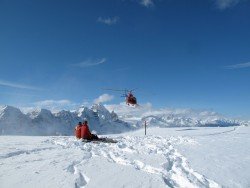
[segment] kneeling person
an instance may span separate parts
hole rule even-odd
[[[98,139],[98,136],[94,134],[91,134],[91,133],[88,126],[88,122],[85,120],[81,128],[81,138],[89,140]]]

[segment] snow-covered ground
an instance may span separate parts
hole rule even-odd
[[[0,188],[29,187],[102,187],[106,188],[113,187],[189,187],[250,187],[250,127],[246,126],[236,126],[238,127],[200,128],[195,127],[183,128],[149,128],[145,137],[143,129],[133,132],[125,133],[117,135],[105,135],[114,138],[119,142],[114,144],[104,143],[85,143],[68,136],[37,137],[21,136],[0,136]]]

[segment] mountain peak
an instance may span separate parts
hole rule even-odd
[[[40,116],[52,116],[52,112],[51,111],[46,109],[37,108],[27,114],[31,119],[34,119]]]
[[[3,106],[0,106],[0,118],[4,116],[17,116],[21,114],[23,113],[20,111],[21,110],[12,106],[6,105]]]

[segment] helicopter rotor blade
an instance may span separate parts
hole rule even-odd
[[[132,92],[139,89],[137,88],[133,88],[135,89],[129,90],[129,92]]]
[[[121,89],[117,89],[107,88],[102,88],[103,90],[116,91],[120,91],[118,92],[125,91]]]
[[[117,89],[107,88],[103,88],[101,89],[111,91],[120,92],[124,92],[124,94],[126,97],[128,93],[132,93],[134,91],[138,89],[139,88],[135,88],[131,90],[127,89],[128,88],[122,89]]]

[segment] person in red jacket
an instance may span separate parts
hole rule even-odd
[[[81,132],[82,124],[80,121],[77,126],[75,128],[75,134],[76,138],[80,139],[81,137]]]
[[[87,121],[85,120],[81,129],[81,138],[89,140],[91,140],[92,136],[90,131],[88,125]]]
[[[90,130],[89,129],[87,120],[85,120],[81,128],[81,138],[84,139],[90,140],[94,139],[98,139],[98,136],[94,134],[91,134]]]

